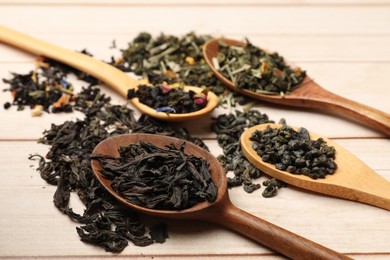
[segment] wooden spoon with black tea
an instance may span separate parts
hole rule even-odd
[[[249,139],[256,130],[263,131],[269,126],[272,128],[279,128],[283,126],[279,124],[260,124],[247,129],[241,136],[240,141],[243,153],[249,161],[259,169],[269,175],[275,178],[292,185],[298,187],[308,190],[336,197],[352,200],[390,210],[390,182],[375,172],[359,159],[335,142],[318,134],[309,131],[311,139],[314,140],[321,138],[325,140],[328,146],[333,146],[336,151],[335,163],[337,164],[337,168],[334,174],[328,175],[323,179],[312,179],[308,176],[293,174],[286,171],[279,170],[272,164],[264,162],[252,147],[252,141]],[[296,130],[298,128],[292,127]]]
[[[52,59],[68,65],[91,75],[105,83],[124,97],[127,97],[128,90],[138,86],[138,81],[130,77],[118,69],[104,62],[99,61],[87,55],[71,51],[63,48],[15,31],[0,25],[0,41],[19,48],[25,51]],[[207,97],[207,105],[203,108],[195,112],[178,114],[161,112],[157,112],[155,109],[143,104],[136,98],[131,99],[132,104],[143,113],[158,119],[168,121],[185,121],[195,119],[203,116],[209,113],[217,106],[219,101],[217,96],[209,90]],[[191,90],[197,93],[203,92],[201,88],[189,86],[185,86],[183,90],[187,91]]]
[[[349,118],[382,132],[390,137],[390,115],[386,113],[373,108],[339,96],[326,90],[316,83],[311,77],[306,76],[303,82],[298,86],[294,87],[290,93],[283,95],[270,95],[258,93],[241,88],[237,86],[216,69],[213,63],[213,58],[217,57],[219,48],[219,40],[231,46],[245,46],[247,43],[224,38],[222,39],[213,39],[208,41],[204,46],[203,50],[205,59],[211,69],[218,78],[231,89],[242,94],[253,98],[259,100],[277,104],[296,107],[300,107],[320,109],[328,111],[343,117]]]
[[[148,142],[158,147],[164,147],[172,144],[176,147],[180,147],[185,142],[185,153],[193,155],[206,160],[210,165],[210,171],[212,180],[218,189],[218,194],[215,202],[202,202],[190,208],[183,210],[159,210],[146,208],[138,205],[132,204],[115,192],[111,186],[111,180],[107,179],[99,171],[103,168],[98,160],[92,160],[92,168],[95,175],[108,192],[125,205],[139,212],[159,217],[174,219],[199,220],[211,222],[223,225],[244,235],[284,255],[294,259],[300,259],[304,257],[308,259],[350,259],[350,258],[295,234],[250,214],[234,206],[230,201],[228,194],[226,176],[224,170],[217,159],[207,151],[192,143],[175,138],[158,135],[144,134],[126,134],[112,137],[105,140],[98,144],[94,150],[92,155],[108,155],[115,158],[119,157],[118,148],[132,144],[136,144],[140,142]]]

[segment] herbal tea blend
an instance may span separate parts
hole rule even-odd
[[[26,106],[31,108],[33,117],[41,115],[42,111],[50,111],[54,113],[59,112],[71,112],[72,108],[69,104],[69,100],[73,95],[73,87],[66,79],[66,73],[56,68],[50,66],[45,62],[46,66],[42,66],[41,62],[41,67],[26,74],[19,74],[13,73],[11,79],[3,79],[3,83],[7,83],[11,86],[7,90],[11,92],[13,97],[13,101],[12,104],[16,106],[18,110],[23,110]],[[8,109],[11,105],[8,101],[8,104],[3,106]]]
[[[118,59],[113,59],[111,63],[115,66],[124,71],[132,72],[147,79],[152,84],[160,84],[165,81],[169,84],[178,83],[184,83],[185,85],[204,86],[218,86],[218,79],[212,74],[210,69],[204,60],[201,46],[212,37],[206,35],[198,36],[193,33],[189,33],[181,37],[162,34],[157,37],[152,37],[150,33],[142,32],[129,43],[127,48],[122,51],[122,57]],[[223,90],[214,92],[222,94]]]
[[[291,92],[292,88],[300,84],[305,77],[306,73],[299,68],[294,69],[287,65],[282,57],[277,53],[268,53],[261,49],[253,45],[246,39],[246,46],[230,46],[221,40],[219,43],[219,51],[217,57],[213,59],[216,68],[235,85],[241,88],[261,94],[273,94],[282,95]]]
[[[96,155],[92,159],[98,160],[102,166],[101,174],[112,181],[111,186],[117,193],[131,203],[144,207],[152,209],[173,210],[180,210],[189,208],[201,202],[206,201],[213,202],[217,196],[217,189],[212,181],[208,163],[206,160],[190,155],[184,153],[185,142],[181,147],[176,147],[172,145],[162,148],[157,147],[150,143],[141,142],[138,144],[131,144],[127,146],[118,148],[119,158],[114,159],[110,157]]]
[[[62,112],[72,112],[73,110],[72,101],[74,101],[74,89],[72,85],[67,79],[67,75],[71,73],[75,74],[79,79],[89,83],[90,86],[96,85],[98,81],[97,79],[87,74],[66,65],[50,59],[39,57],[36,62],[36,69],[26,74],[22,74],[12,73],[12,78],[8,79],[3,79],[3,82],[9,84],[11,88],[5,89],[12,93],[13,99],[12,105],[16,105],[18,110],[23,110],[27,106],[32,109],[32,116],[40,116],[43,111],[55,113]],[[11,107],[11,103],[7,102],[3,108],[7,109]],[[84,49],[81,53],[92,56]]]
[[[328,174],[333,174],[338,167],[334,161],[336,152],[334,147],[328,146],[322,138],[315,140],[311,140],[309,133],[305,128],[299,128],[297,132],[292,128],[285,124],[280,128],[274,129],[269,126],[263,131],[256,130],[249,139],[253,142],[252,147],[264,161],[275,165],[276,169],[289,172],[293,174],[302,174],[308,176],[313,179],[324,178]]]
[[[129,89],[127,98],[130,99],[137,97],[140,102],[150,107],[155,108],[157,112],[178,113],[189,113],[197,111],[203,108],[207,105],[207,90],[203,91],[200,93],[196,93],[193,91],[184,91],[182,86],[170,86],[164,81],[161,85],[155,86],[139,85],[137,90]]]
[[[192,32],[180,37],[162,34],[157,37],[153,37],[149,33],[143,32],[138,35],[133,41],[129,43],[127,48],[122,50],[122,57],[118,58],[112,58],[110,64],[125,72],[132,72],[144,78],[153,85],[158,85],[165,81],[169,84],[180,83],[189,86],[195,86],[208,88],[217,95],[221,97],[221,103],[227,103],[234,106],[236,102],[241,104],[246,102],[246,98],[235,93],[231,93],[225,86],[213,73],[203,57],[202,46],[212,37],[208,35],[197,35]]]

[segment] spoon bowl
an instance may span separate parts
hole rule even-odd
[[[312,140],[316,140],[320,138],[324,139],[329,146],[333,146],[336,151],[335,163],[337,164],[337,168],[334,174],[328,175],[323,179],[312,179],[307,176],[288,173],[289,172],[276,169],[274,165],[269,163],[263,162],[261,158],[252,147],[251,135],[257,130],[261,131],[265,130],[269,125],[272,128],[281,128],[282,124],[261,124],[247,129],[241,136],[240,142],[243,152],[247,159],[259,169],[271,176],[282,181],[297,187],[320,193],[373,205],[390,211],[390,182],[379,175],[370,168],[363,162],[335,142],[310,131],[310,136]],[[298,127],[292,127],[297,131]]]
[[[319,85],[307,75],[304,80],[300,85],[293,88],[291,92],[284,95],[270,95],[258,93],[241,88],[237,86],[216,69],[213,62],[213,58],[216,58],[219,50],[219,40],[231,46],[239,46],[243,47],[247,43],[225,38],[222,39],[211,39],[204,45],[203,52],[206,61],[218,79],[219,79],[232,90],[255,99],[275,104],[288,106],[319,109],[328,112],[357,121],[383,133],[387,136],[390,136],[390,115],[376,109],[339,96],[326,90]]]
[[[211,173],[219,173],[224,171],[216,158],[198,146],[185,140],[160,135],[148,134],[125,134],[123,135],[118,135],[107,139],[99,143],[93,151],[93,155],[108,155],[114,157],[119,157],[118,149],[123,146],[127,146],[131,144],[136,144],[142,141],[151,143],[158,147],[164,147],[172,144],[176,147],[180,147],[185,142],[185,153],[194,155],[207,161],[210,163]],[[212,174],[212,181],[218,188],[218,194],[215,202],[211,203],[206,201],[197,204],[189,209],[181,210],[163,210],[151,209],[134,204],[131,203],[117,193],[111,186],[111,180],[107,179],[100,171],[102,167],[98,160],[92,160],[91,165],[94,173],[98,179],[110,194],[113,196],[123,204],[140,212],[160,217],[166,217],[175,219],[180,218],[190,218],[197,212],[203,210],[216,203],[225,199],[227,192],[227,184],[225,176],[222,174]]]
[[[34,54],[44,56],[68,65],[91,75],[100,80],[113,89],[121,95],[127,97],[128,89],[136,89],[138,85],[138,81],[116,68],[104,62],[95,59],[87,55],[71,51],[55,45],[12,30],[6,27],[0,26],[0,41]],[[186,121],[195,119],[203,116],[209,113],[217,106],[219,101],[217,96],[208,90],[207,99],[207,105],[200,110],[190,113],[175,114],[162,112],[158,112],[153,108],[147,106],[139,102],[138,98],[131,99],[130,102],[139,110],[143,113],[158,119],[168,121]],[[203,92],[201,88],[191,86],[187,86],[183,89],[187,91],[191,90],[197,93]]]
[[[184,210],[161,210],[151,209],[136,205],[129,202],[114,191],[111,186],[111,181],[105,178],[99,171],[103,168],[98,160],[92,160],[91,164],[94,173],[103,186],[118,200],[123,204],[128,207],[139,212],[163,218],[208,221],[225,226],[291,258],[295,259],[303,256],[313,259],[349,259],[348,257],[313,242],[241,210],[233,205],[230,201],[228,194],[226,177],[224,170],[216,158],[208,152],[200,147],[187,141],[182,140],[175,138],[158,135],[144,134],[126,134],[112,137],[105,140],[98,144],[94,150],[92,155],[108,155],[114,157],[119,157],[118,149],[122,146],[142,142],[149,142],[159,147],[164,147],[172,144],[179,148],[184,142],[185,146],[184,152],[207,160],[210,165],[210,171],[212,179],[218,190],[218,194],[215,202],[203,202]]]

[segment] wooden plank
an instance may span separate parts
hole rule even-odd
[[[22,142],[2,141],[0,147],[0,158],[7,158],[6,162],[2,159],[2,176],[3,184],[0,188],[0,207],[5,210],[0,211],[0,236],[8,238],[0,240],[0,254],[3,258],[7,256],[22,257],[27,256],[51,257],[58,256],[77,257],[86,256],[90,257],[111,256],[103,250],[80,242],[75,231],[76,224],[56,210],[52,204],[53,187],[46,184],[39,176],[31,165],[36,163],[27,160],[27,156],[32,151],[45,154],[47,147],[33,142]],[[229,191],[233,203],[240,208],[324,245],[345,253],[372,254],[389,254],[390,224],[387,211],[358,203],[311,193],[291,187],[281,190],[277,197],[269,199],[262,198],[259,191],[248,195],[240,188],[235,188]],[[124,257],[151,256],[155,257],[214,256],[262,256],[269,257],[270,251],[243,237],[222,228],[205,223],[192,223],[168,221],[170,237],[166,243],[143,248],[130,245],[120,256]],[[379,168],[379,172],[390,181],[390,165],[386,154],[390,153],[390,143],[379,140],[338,140],[339,143],[357,153],[362,160]],[[213,153],[219,149],[215,141],[206,141]],[[82,207],[75,201],[72,206],[78,211],[82,211]],[[145,220],[152,223],[160,221],[146,216]]]
[[[213,37],[228,36],[234,39],[240,40],[246,37],[255,45],[266,49],[270,51],[275,51],[282,55],[288,60],[296,62],[373,62],[382,63],[390,61],[390,35],[353,35],[340,37],[336,35],[300,34],[302,35],[292,34],[288,35],[270,34],[247,34],[243,33],[225,35],[221,33],[214,34]],[[71,33],[67,34],[59,33],[35,33],[31,35],[71,50],[78,51],[86,49],[93,54],[97,59],[110,61],[111,56],[120,57],[120,49],[125,49],[128,43],[132,41],[140,32],[120,34],[111,32],[91,34],[87,32],[84,34],[79,34]],[[32,61],[33,57],[21,51],[0,43],[0,63],[11,62],[27,62]],[[161,34],[159,33],[171,34],[171,30],[157,32],[154,36]],[[173,34],[179,37],[191,31],[191,27],[183,34]],[[110,48],[115,39],[117,49]],[[26,29],[22,28],[23,32],[27,33]]]
[[[318,7],[298,7],[280,8],[276,6],[265,7],[239,6],[195,6],[188,8],[179,6],[171,7],[159,7],[153,8],[142,6],[136,6],[128,8],[106,6],[93,8],[78,6],[62,6],[59,10],[48,6],[34,6],[22,8],[6,5],[1,8],[1,18],[0,22],[4,25],[26,32],[38,35],[43,32],[76,33],[82,34],[89,33],[110,33],[114,31],[118,33],[133,33],[146,30],[155,33],[163,31],[176,34],[185,33],[192,29],[200,33],[208,32],[215,34],[223,34],[227,36],[244,32],[247,35],[258,33],[267,34],[271,33],[278,34],[330,34],[343,35],[348,34],[355,35],[370,34],[368,35],[390,34],[390,29],[387,25],[390,21],[389,11],[390,7],[375,6],[326,8]],[[212,21],[203,20],[205,13],[213,14]],[[295,21],[290,23],[285,21]]]
[[[384,83],[388,81],[390,64],[362,63],[299,63],[303,68],[307,69],[310,75],[325,88],[339,95],[390,113],[390,104],[386,98],[387,92],[383,89]],[[263,103],[258,103],[257,107],[262,113],[266,113],[271,119],[277,122],[284,117],[290,125],[301,126],[329,137],[377,137],[383,135],[357,123],[328,114],[324,111],[315,111],[279,106]],[[39,118],[32,118],[28,107],[24,112],[16,111],[16,107],[12,107],[7,111],[1,111],[0,116],[1,122],[14,122],[16,117],[20,120],[0,129],[0,139],[36,139],[41,137],[43,131],[49,128],[51,123],[59,124],[67,120],[73,120],[83,116],[77,112],[66,114],[45,114]],[[214,137],[210,130],[212,119],[223,113],[231,112],[221,107],[206,117],[198,120],[195,126],[190,122],[179,125],[189,129],[193,134],[208,138]],[[0,64],[0,78],[10,78],[9,72],[27,73],[34,68],[32,64],[11,64]],[[124,99],[106,87],[102,87],[103,92],[113,98],[113,104],[125,104]],[[6,102],[12,102],[11,95],[7,92],[0,95],[0,104],[2,105]],[[76,90],[85,85],[79,81],[72,80]],[[6,84],[0,83],[1,89],[8,88]],[[367,73],[367,71],[375,71],[375,73]],[[370,86],[368,94],[366,86]],[[140,115],[137,110],[136,115]]]
[[[86,47],[100,59],[106,59],[119,50],[108,49],[114,38],[120,48],[141,31],[148,31],[155,35],[161,32],[178,35],[191,31],[239,39],[247,36],[257,45],[278,51],[288,59],[297,63],[308,71],[309,75],[330,91],[390,113],[389,94],[386,84],[389,80],[390,0],[343,0],[339,1],[309,0],[243,0],[192,0],[188,1],[168,0],[164,1],[106,0],[67,1],[29,0],[0,0],[0,24],[13,28],[75,50]],[[93,259],[114,256],[101,249],[80,242],[75,229],[77,225],[61,214],[52,204],[54,188],[43,181],[35,170],[36,163],[26,159],[30,153],[45,154],[48,148],[33,141],[41,136],[41,132],[53,123],[61,123],[65,120],[73,120],[83,115],[77,113],[65,115],[45,115],[40,118],[31,118],[29,112],[4,111],[0,106],[0,120],[4,123],[0,130],[0,167],[2,174],[0,192],[0,258]],[[346,254],[355,259],[389,259],[390,224],[387,211],[374,207],[340,199],[323,196],[292,187],[280,190],[279,196],[267,200],[260,195],[263,188],[252,194],[246,194],[240,187],[229,191],[233,203],[242,209],[319,243]],[[239,235],[219,227],[204,223],[168,222],[170,233],[167,243],[144,248],[130,246],[115,258],[127,258],[180,259],[187,258],[218,259],[224,257],[235,259],[283,259],[267,249]],[[284,116],[289,124],[301,126],[333,138],[384,177],[390,181],[390,142],[378,133],[354,123],[315,111],[304,111],[258,103],[257,108],[277,121]],[[33,57],[0,44],[0,78],[8,77],[8,71],[25,72],[32,68]],[[184,124],[193,133],[207,139],[207,143],[214,155],[220,154],[221,150],[209,129],[213,117],[230,111],[226,108],[220,108],[211,115],[195,123]],[[114,103],[123,104],[123,99],[105,87],[105,92],[114,98]],[[72,195],[72,206],[80,213],[84,208]],[[0,105],[9,100],[9,93],[1,93]],[[149,217],[142,218],[148,222],[159,221]],[[76,87],[81,87],[82,83],[77,82]],[[5,85],[0,81],[0,90]]]
[[[183,5],[187,6],[194,5],[219,5],[223,6],[235,4],[236,5],[275,5],[286,6],[297,5],[301,6],[322,5],[330,6],[349,5],[384,5],[389,4],[389,0],[377,0],[373,1],[365,0],[334,0],[330,1],[324,0],[250,0],[239,1],[235,0],[192,0],[188,1],[170,0],[145,0],[141,2],[134,0],[86,0],[81,2],[77,0],[16,0],[12,1],[8,0],[0,0],[0,4],[7,5],[48,5],[52,6],[59,5],[94,5],[92,6],[101,5],[119,5],[123,6],[136,5]]]

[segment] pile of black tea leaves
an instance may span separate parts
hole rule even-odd
[[[158,112],[175,113],[179,114],[186,113],[190,113],[198,111],[204,108],[207,104],[207,89],[206,89],[200,93],[195,93],[193,90],[187,91],[184,90],[182,85],[178,84],[172,85],[168,85],[165,81],[160,85],[149,86],[147,85],[138,85],[137,90],[133,89],[129,89],[127,97],[128,99],[137,98],[143,104],[155,109]]]
[[[77,95],[77,109],[85,113],[85,118],[72,121],[67,121],[59,125],[52,125],[50,129],[45,131],[43,138],[39,139],[39,142],[50,146],[49,151],[45,157],[38,155],[31,155],[31,159],[40,158],[38,170],[42,178],[50,184],[57,186],[54,196],[54,203],[57,208],[83,226],[77,227],[77,232],[83,241],[104,247],[107,251],[120,252],[127,246],[129,241],[138,246],[145,246],[157,242],[164,242],[167,235],[166,225],[162,224],[151,226],[144,225],[136,213],[121,207],[118,203],[101,185],[94,175],[90,165],[91,159],[90,155],[97,144],[107,138],[115,135],[129,133],[148,133],[166,135],[187,140],[202,147],[207,148],[201,139],[192,136],[183,128],[175,129],[164,123],[143,115],[139,119],[135,119],[132,110],[125,106],[115,105],[110,104],[110,98],[101,93],[98,88],[90,86]],[[71,193],[76,193],[85,206],[84,214],[75,213],[69,206]]]
[[[245,46],[231,46],[222,41],[224,40],[219,41],[219,48],[217,57],[213,59],[214,66],[227,78],[235,85],[241,88],[261,94],[283,95],[291,92],[292,88],[302,83],[307,73],[299,68],[293,68],[286,64],[283,57],[276,53],[269,53],[253,45],[247,38]]]
[[[187,129],[154,119],[145,115],[135,118],[133,111],[125,105],[113,105],[109,97],[102,93],[96,85],[99,81],[89,75],[63,64],[46,58],[40,57],[37,61],[37,68],[26,74],[13,73],[10,79],[2,80],[11,86],[6,90],[11,92],[14,100],[3,105],[6,110],[13,104],[20,110],[30,106],[36,117],[44,111],[53,113],[79,111],[85,116],[81,119],[70,120],[58,125],[52,124],[50,128],[44,131],[43,136],[37,142],[50,146],[46,156],[35,154],[30,156],[30,160],[39,160],[38,172],[45,181],[57,187],[53,197],[54,205],[62,212],[81,225],[76,230],[82,241],[100,246],[111,252],[120,252],[128,245],[129,241],[138,246],[145,246],[155,243],[163,243],[168,236],[166,224],[146,225],[136,213],[120,205],[102,186],[93,173],[90,165],[92,152],[96,145],[105,139],[119,134],[134,133],[144,133],[166,135],[186,140],[208,150],[201,138],[191,135]],[[127,72],[132,72],[146,78],[149,83],[157,85],[165,81],[169,84],[179,84],[201,86],[216,93],[222,101],[234,106],[234,102],[242,102],[246,99],[239,95],[235,96],[214,76],[203,57],[202,46],[211,37],[206,35],[197,36],[193,32],[181,37],[170,36],[162,34],[154,39],[149,33],[140,33],[122,52],[122,58],[112,59],[111,64]],[[254,180],[260,177],[261,172],[245,159],[239,143],[240,134],[248,127],[257,124],[271,122],[266,115],[256,110],[241,112],[237,110],[234,114],[219,115],[212,124],[212,129],[217,135],[218,143],[223,149],[223,155],[218,157],[226,172],[233,171],[235,177],[227,179],[229,187],[242,186],[247,193],[260,188],[260,184],[255,184]],[[283,184],[274,178],[263,183],[265,187],[263,197],[272,197]],[[76,93],[68,77],[72,73],[88,84]],[[70,206],[70,195],[78,197],[85,207],[84,213],[77,213]],[[205,195],[212,200],[213,195]],[[85,49],[82,53],[90,55]]]
[[[68,121],[58,125],[52,124],[50,129],[44,131],[43,136],[38,142],[49,146],[49,152],[44,156],[37,154],[30,155],[30,160],[39,160],[38,172],[47,183],[56,186],[56,190],[53,196],[54,205],[62,212],[81,225],[76,230],[82,241],[100,246],[111,252],[120,252],[128,245],[129,241],[138,246],[145,246],[155,243],[163,243],[168,236],[166,225],[161,223],[151,226],[145,225],[136,213],[122,207],[101,185],[94,175],[90,165],[91,160],[90,155],[97,144],[110,136],[128,133],[145,133],[165,135],[187,140],[194,143],[207,150],[208,148],[200,138],[192,136],[185,128],[174,128],[165,123],[143,115],[136,120],[131,109],[123,105],[112,105],[109,97],[102,93],[98,87],[93,86],[96,82],[90,77],[59,63],[54,62],[49,64],[50,60],[45,60],[44,64],[40,64],[39,74],[36,69],[24,75],[15,73],[12,79],[4,81],[11,84],[12,92],[22,93],[15,102],[21,110],[26,106],[33,107],[40,103],[46,110],[65,95],[70,97],[67,104],[74,110],[80,111],[85,115],[83,119]],[[67,79],[68,73],[75,73],[82,79],[88,81],[88,86],[83,88],[79,93],[74,93],[73,88]],[[85,206],[85,211],[81,214],[74,211],[70,206],[70,200],[71,194],[77,195],[80,200]],[[51,96],[52,88],[56,95],[49,100],[40,100],[40,91],[49,91],[45,96]],[[39,82],[36,77],[43,79]],[[46,85],[45,89],[39,88]]]
[[[274,164],[276,169],[288,172],[294,174],[300,174],[305,175],[313,179],[324,178],[329,174],[333,174],[337,170],[337,165],[334,161],[336,152],[335,147],[327,145],[326,141],[321,138],[312,141],[310,135],[306,128],[301,127],[296,131],[285,123],[279,128],[273,128],[269,126],[263,131],[256,130],[250,138],[253,148],[264,162]]]
[[[201,202],[207,201],[211,202],[215,201],[217,194],[217,188],[212,181],[209,169],[209,164],[205,159],[184,153],[185,141],[180,147],[176,147],[172,144],[165,147],[158,147],[150,143],[140,141],[140,144],[132,144],[118,148],[119,155],[118,159],[103,155],[96,155],[91,158],[98,161],[102,166],[101,174],[111,181],[111,186],[118,194],[129,202],[133,204],[152,209],[167,210],[180,210],[187,209]]]

